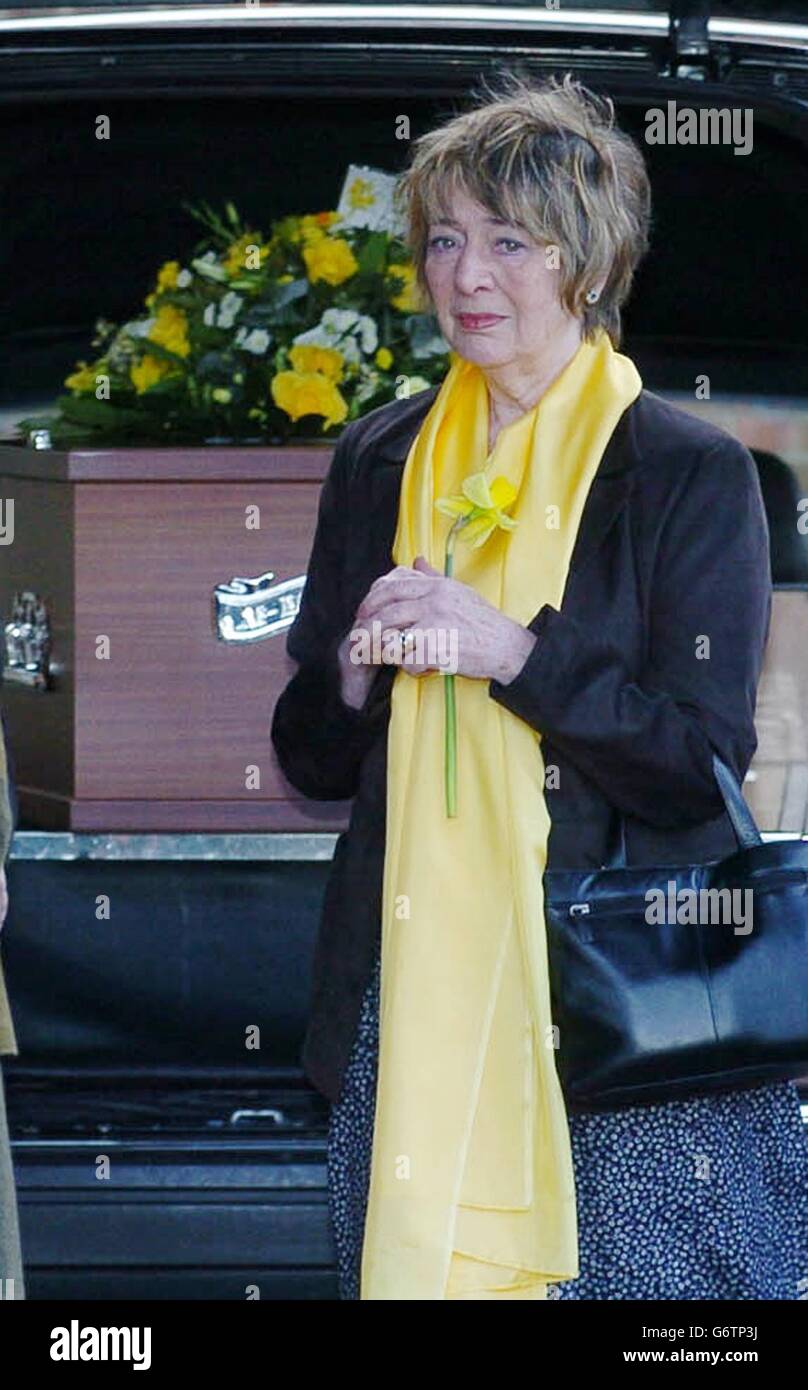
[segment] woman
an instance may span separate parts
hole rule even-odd
[[[3,1077],[0,1069],[0,1296],[21,1299],[25,1297],[15,1185],[6,1115]],[[7,762],[4,722],[0,714],[0,930],[7,915],[8,903],[5,866],[16,822],[16,803]],[[0,1054],[16,1055],[18,1050],[5,987],[0,966]]]
[[[419,140],[402,182],[417,273],[454,355],[442,386],[375,410],[343,431],[324,487],[305,591],[286,646],[300,666],[275,707],[272,742],[288,779],[312,798],[354,798],[349,830],[338,840],[315,952],[312,1008],[302,1059],[307,1076],[332,1103],[328,1153],[329,1191],[342,1297],[350,1299],[796,1298],[806,1266],[806,1158],[797,1089],[791,1081],[622,1111],[566,1114],[555,1068],[541,885],[543,868],[599,867],[623,818],[629,864],[692,863],[730,853],[737,845],[711,770],[714,748],[742,779],[755,749],[754,704],[771,608],[768,537],[754,461],[735,439],[646,392],[633,363],[619,352],[620,313],[649,234],[649,185],[640,151],[614,126],[612,106],[569,80],[535,87],[515,76],[503,90]],[[493,528],[476,547],[457,539],[451,578],[443,572],[447,540],[465,479],[479,473],[474,496],[488,506],[484,484],[497,484]],[[444,645],[421,641],[425,633],[451,638],[457,717],[457,814],[444,801]],[[389,634],[409,633],[390,654]]]

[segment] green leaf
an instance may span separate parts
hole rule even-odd
[[[171,351],[161,344],[152,342],[150,339],[138,339],[137,341],[143,345],[143,356],[148,355],[152,356],[158,359],[168,361],[177,364],[185,370],[189,359],[181,356]]]
[[[191,265],[195,272],[201,277],[222,284],[227,283],[229,278],[227,272],[223,266],[215,262],[208,261],[204,261],[200,256],[191,260]]]
[[[354,247],[354,254],[358,262],[360,273],[371,275],[379,275],[384,271],[386,264],[388,237],[386,232],[368,232],[366,242],[360,247]]]
[[[77,424],[90,425],[102,425],[110,429],[123,427],[129,424],[136,425],[143,420],[142,412],[135,408],[115,406],[111,402],[99,401],[92,397],[63,397],[57,402],[61,409],[63,418]]]

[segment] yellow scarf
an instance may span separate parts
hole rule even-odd
[[[400,668],[393,680],[387,756],[387,812],[383,896],[379,1058],[372,1163],[362,1262],[361,1299],[545,1299],[547,1284],[579,1275],[575,1186],[565,1106],[555,1067],[542,888],[549,829],[540,734],[490,696],[487,680],[455,676],[458,727],[457,818],[447,818],[444,799],[444,677],[436,670],[417,677]],[[393,557],[408,566],[420,552],[441,574],[450,519],[434,508],[435,497],[460,493],[463,478],[485,466],[490,479],[503,474],[518,491],[509,513],[518,523],[514,531],[496,530],[478,550],[457,542],[453,574],[524,626],[546,602],[559,609],[587,492],[618,419],[643,388],[638,372],[601,331],[595,344],[584,342],[535,407],[500,431],[487,465],[488,395],[479,367],[456,357],[405,460]]]

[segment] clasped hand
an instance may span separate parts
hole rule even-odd
[[[399,565],[374,581],[356,611],[353,626],[343,644],[343,662],[347,662],[353,646],[353,665],[377,666],[376,651],[381,645],[383,664],[401,665],[411,676],[441,669],[441,652],[449,648],[453,654],[452,668],[458,675],[509,682],[518,674],[537,639],[529,630],[493,606],[471,586],[438,572],[419,554],[412,567]],[[416,662],[398,642],[390,643],[389,638],[405,629],[451,635],[451,642],[419,643],[418,653],[426,658],[423,663]],[[355,634],[364,628],[369,639],[363,644],[356,643]],[[373,647],[374,624],[382,642]]]

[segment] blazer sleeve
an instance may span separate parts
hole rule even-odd
[[[729,437],[712,446],[688,472],[664,522],[652,568],[647,660],[640,679],[633,679],[619,650],[599,636],[597,628],[544,604],[528,626],[538,639],[521,670],[510,683],[489,682],[489,694],[556,744],[617,810],[660,828],[676,828],[716,817],[725,808],[711,768],[714,749],[742,782],[757,745],[753,714],[771,613],[771,579],[768,529],[756,467],[747,449]]]
[[[361,710],[347,705],[341,698],[337,649],[351,627],[354,614],[346,612],[343,582],[348,498],[347,471],[350,466],[352,435],[349,425],[340,436],[320,495],[315,533],[299,610],[287,634],[286,651],[300,666],[276,702],[270,735],[280,765],[287,779],[308,797],[321,800],[348,799],[357,793],[361,761],[379,732],[383,712],[374,696],[379,684],[377,677]]]

